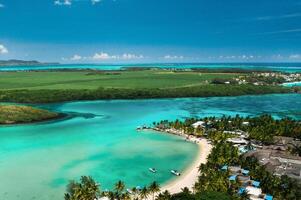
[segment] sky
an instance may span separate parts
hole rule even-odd
[[[194,62],[301,62],[301,0],[0,0],[0,60],[11,59],[37,60],[45,62],[76,63],[111,63]]]

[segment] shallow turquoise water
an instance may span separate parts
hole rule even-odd
[[[163,68],[188,69],[192,68],[207,69],[228,69],[235,68],[251,70],[267,70],[287,72],[290,73],[301,72],[301,63],[246,63],[238,64],[240,63],[231,64],[227,63],[225,64],[221,63],[213,64],[197,64],[199,63],[191,64],[183,64],[179,63],[177,64],[134,64],[114,65],[110,65],[76,64],[68,64],[70,65],[64,64],[60,65],[28,66],[18,66],[0,67],[0,71],[31,70],[46,70],[53,69],[51,70],[68,69],[85,69],[108,70],[121,70],[125,68],[134,66],[137,67],[152,67]]]
[[[179,137],[151,132],[136,133],[135,127],[142,124],[148,124],[163,119],[169,119],[184,118],[192,116],[233,115],[238,114],[245,115],[256,115],[264,113],[269,113],[278,118],[288,116],[301,119],[301,95],[293,94],[287,95],[275,95],[232,97],[145,100],[129,101],[131,100],[75,102],[58,104],[42,105],[47,108],[63,112],[70,112],[77,113],[77,117],[67,120],[38,124],[0,127],[0,199],[19,200],[35,199],[40,200],[54,200],[62,199],[66,184],[69,179],[77,178],[81,175],[91,175],[101,183],[102,189],[110,188],[117,180],[122,179],[130,186],[144,185],[154,180],[163,183],[173,178],[168,171],[175,168],[182,171],[191,163],[196,155],[196,144],[186,143]],[[155,175],[148,172],[148,167],[156,167],[159,171]]]
[[[301,80],[300,82],[296,82],[284,83],[281,85],[289,87],[301,86]]]

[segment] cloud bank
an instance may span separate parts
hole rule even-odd
[[[83,56],[76,54],[69,58],[62,58],[63,60],[68,61],[101,61],[126,60],[139,60],[144,58],[144,56],[142,55],[138,55],[129,53],[125,53],[120,55],[114,55],[104,52],[98,52],[90,56]]]
[[[0,54],[4,54],[8,53],[8,50],[4,45],[0,44]]]

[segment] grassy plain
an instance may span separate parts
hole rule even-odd
[[[158,70],[149,70],[145,71],[125,71],[103,72],[86,72],[82,71],[74,72],[67,72],[63,71],[59,72],[4,72],[0,73],[0,89],[31,89],[29,90],[38,89],[88,89],[109,88],[124,88],[128,89],[147,88],[173,88],[195,86],[206,84],[206,81],[210,81],[215,78],[231,78],[239,75],[240,74],[222,73],[207,73],[185,72],[157,71]]]
[[[217,79],[227,80],[244,75],[244,73],[204,73],[189,71],[177,71],[177,72],[165,70],[144,70],[142,71],[56,71],[32,72],[0,72],[0,102],[37,103],[62,102],[62,101],[83,100],[112,99],[134,99],[157,98],[197,97],[228,96],[251,95],[261,94],[282,93],[290,92],[290,89],[279,86],[266,85],[262,86],[257,86],[250,84],[243,85],[233,84],[211,84],[212,80]]]

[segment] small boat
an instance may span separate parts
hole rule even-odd
[[[176,170],[171,170],[171,172],[173,175],[180,176],[181,174]]]
[[[156,173],[158,171],[154,168],[149,168],[149,171],[153,173]]]

